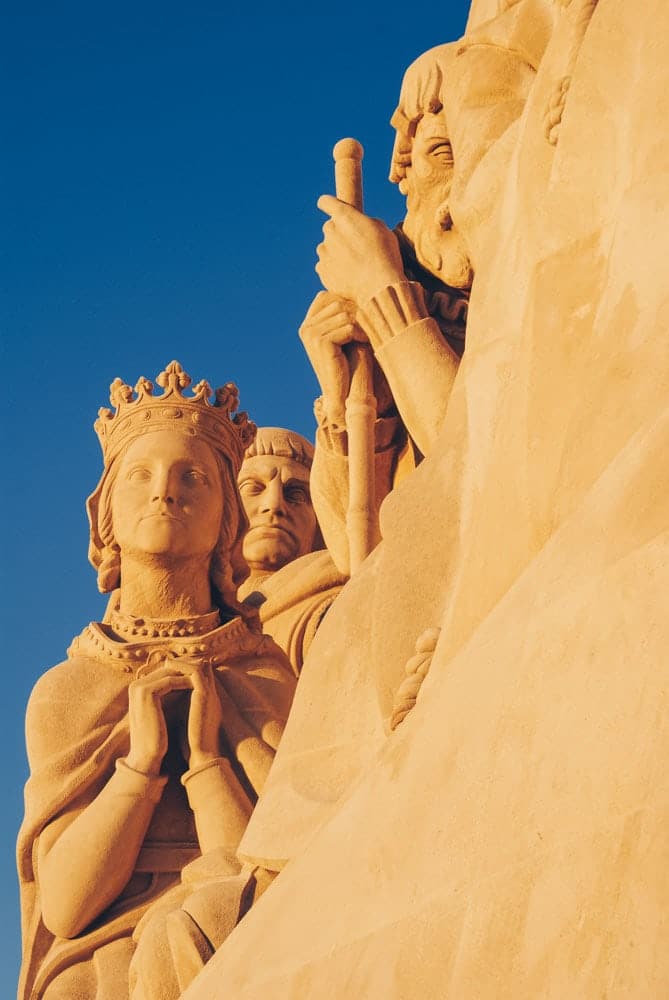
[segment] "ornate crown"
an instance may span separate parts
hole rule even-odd
[[[191,385],[192,379],[177,361],[173,361],[156,377],[156,382],[164,391],[158,396],[153,395],[154,385],[142,376],[133,389],[117,377],[110,386],[110,401],[115,411],[102,407],[94,426],[100,441],[106,466],[137,436],[151,431],[169,429],[204,438],[213,448],[227,456],[231,460],[236,473],[241,465],[245,449],[250,445],[256,435],[256,427],[245,412],[236,412],[239,404],[238,388],[231,382],[214,391],[204,379],[192,388],[192,395],[185,396],[182,391]]]

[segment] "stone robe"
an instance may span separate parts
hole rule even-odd
[[[116,761],[129,751],[128,686],[150,657],[195,656],[212,659],[217,682],[232,699],[256,735],[246,752],[274,755],[291,703],[295,682],[287,660],[270,638],[251,631],[239,617],[202,636],[121,642],[111,638],[105,624],[91,623],[72,644],[65,662],[47,672],[36,684],[29,702],[26,723],[31,774],[25,790],[26,808],[18,846],[24,954],[19,995],[24,998],[79,996],[98,999],[127,997],[128,967],[134,948],[131,936],[140,918],[178,882],[183,868],[200,857],[193,819],[179,776],[187,769],[177,748],[171,745],[166,762],[169,779],[155,810],[131,879],[123,893],[92,925],[72,940],[54,937],[42,920],[37,849],[42,830],[63,811],[84,806],[93,800],[113,775]],[[233,756],[232,763],[252,803],[259,791],[248,778],[240,761]]]
[[[270,635],[281,649],[286,653],[296,675],[300,674],[305,658],[317,631],[326,614],[348,578],[338,571],[327,551],[315,551],[294,560],[275,572],[255,581],[251,578],[244,587],[245,601],[258,610],[264,633]]]

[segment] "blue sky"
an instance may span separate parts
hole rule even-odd
[[[6,660],[1,748],[5,767],[5,798],[0,833],[1,997],[14,993],[20,952],[14,842],[22,811],[22,786],[27,775],[22,728],[26,699],[39,674],[62,659],[73,636],[103,612],[93,570],[86,561],[87,531],[84,502],[100,474],[100,455],[92,424],[115,375],[133,383],[141,373],[151,378],[174,357],[197,379],[238,382],[242,403],[258,424],[282,424],[313,437],[312,401],[318,389],[297,337],[297,328],[319,284],[313,268],[323,218],[314,206],[319,193],[332,192],[332,145],[349,134],[365,144],[366,211],[393,224],[402,216],[402,199],[386,178],[393,138],[389,123],[404,69],[421,51],[462,34],[469,3],[339,2],[333,5],[192,3],[66,3],[24,4],[3,15],[4,162],[0,168],[3,228],[0,317],[4,405],[2,442],[5,470],[2,504]]]

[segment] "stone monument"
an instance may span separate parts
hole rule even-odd
[[[244,520],[234,483],[247,442],[232,390],[183,396],[184,374],[173,364],[162,379],[166,395],[115,384],[116,414],[100,418],[106,473],[91,500],[91,553],[104,590],[115,590],[107,617],[75,640],[68,661],[45,675],[32,696],[28,718],[31,775],[19,854],[24,907],[24,997],[117,996],[194,1000],[316,1000],[358,997],[392,1000],[647,1000],[668,995],[669,829],[668,615],[669,563],[669,294],[663,269],[669,248],[669,9],[660,0],[474,0],[464,38],[426,53],[408,71],[394,123],[397,135],[391,175],[407,197],[407,218],[396,232],[365,214],[353,185],[319,201],[329,216],[317,268],[326,289],[309,311],[301,334],[323,389],[312,486],[323,535],[341,572],[348,573],[349,399],[362,350],[373,353],[375,494],[382,540],[351,576],[313,637],[276,756],[296,680],[285,657],[236,601]],[[152,490],[166,470],[186,477],[198,505],[197,524],[171,523],[173,492]],[[153,496],[162,497],[161,515],[143,524]]]
[[[240,856],[280,873],[186,994],[187,1000],[379,997],[395,1000],[645,999],[669,993],[666,935],[669,906],[669,749],[666,592],[669,587],[669,344],[666,334],[669,300],[663,264],[669,251],[669,15],[666,4],[652,0],[641,9],[623,0],[475,0],[468,28],[443,76],[440,96],[454,159],[448,211],[474,270],[463,360],[440,391],[446,405],[441,419],[411,431],[426,459],[386,497],[381,509],[382,542],[342,591],[313,641],[273,770],[240,846]],[[331,292],[363,305],[387,302],[391,342],[430,330],[401,287],[401,257],[386,228],[330,198],[321,203],[331,216],[318,270]],[[396,697],[417,657],[430,659],[413,708],[391,729]],[[420,648],[425,633],[438,637],[428,655]]]

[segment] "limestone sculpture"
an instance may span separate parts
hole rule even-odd
[[[103,409],[95,426],[103,449],[104,473],[88,504],[91,530],[89,554],[103,592],[113,591],[105,621],[91,624],[72,642],[66,661],[43,675],[32,693],[26,720],[31,773],[26,789],[26,813],[19,843],[24,945],[21,997],[51,1000],[109,996],[141,1000],[177,998],[239,916],[254,879],[250,871],[242,873],[234,853],[269,768],[290,707],[295,681],[285,656],[235,598],[245,570],[239,549],[247,525],[234,479],[255,429],[237,409],[237,390],[230,383],[215,393],[202,381],[186,394],[191,379],[174,361],[157,378],[162,395],[143,377],[134,390],[117,379],[111,387],[112,410]]]
[[[273,770],[240,846],[240,855],[280,873],[187,993],[186,1000],[295,1000],[316,997],[383,997],[389,1000],[564,1000],[644,1000],[667,995],[669,724],[667,715],[669,415],[668,297],[664,272],[669,228],[669,12],[661,0],[638,6],[623,0],[475,0],[468,30],[457,46],[440,94],[454,156],[449,211],[474,270],[464,356],[455,376],[431,391],[429,370],[414,370],[414,380],[448,404],[441,417],[415,429],[389,376],[396,403],[426,459],[388,495],[381,509],[382,541],[341,593],[313,642]],[[322,206],[332,213],[319,269],[327,285],[349,300],[384,300],[383,287],[395,288],[396,340],[430,327],[401,282],[396,241],[351,208],[328,199]],[[430,667],[407,715],[396,696],[413,676],[421,674]],[[365,268],[357,249],[365,231],[376,273],[359,287]]]
[[[325,226],[318,271],[328,291],[318,293],[299,332],[323,391],[315,409],[319,423],[313,478],[314,500],[326,541],[339,568],[349,570],[345,525],[349,480],[345,403],[350,386],[350,350],[356,344],[369,343],[374,352],[377,417],[375,429],[375,510],[392,488],[414,468],[421,455],[427,452],[442,422],[463,345],[471,272],[470,260],[462,238],[449,213],[449,198],[455,166],[441,94],[455,57],[456,45],[445,45],[425,53],[408,69],[392,123],[396,131],[390,178],[408,199],[404,222],[393,233],[380,221],[367,218],[356,205],[349,206],[326,195],[318,204],[333,217]]]
[[[246,450],[238,481],[242,502],[249,521],[249,529],[243,541],[243,555],[250,568],[250,575],[239,590],[239,597],[257,609],[265,632],[270,635],[286,653],[297,675],[301,671],[304,659],[318,627],[346,579],[336,568],[323,543],[311,499],[309,478],[313,457],[313,445],[300,435],[284,428],[268,427],[259,429],[253,442]]]

